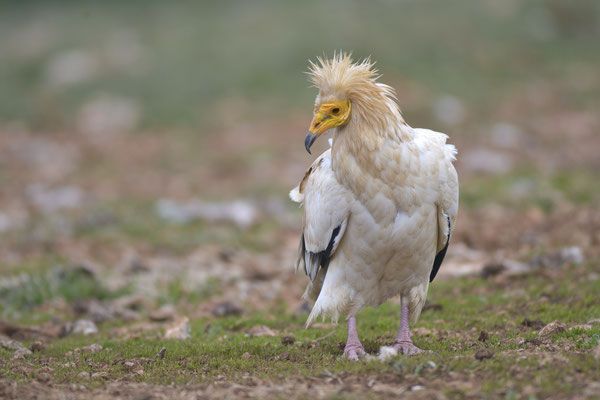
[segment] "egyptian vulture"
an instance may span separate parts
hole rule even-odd
[[[315,160],[297,187],[290,192],[291,199],[304,205],[303,227],[296,269],[304,269],[310,280],[304,296],[315,302],[305,325],[310,326],[318,316],[328,316],[337,321],[340,315],[347,318],[348,336],[343,355],[354,361],[366,354],[356,328],[356,314],[363,307],[380,305],[391,297],[400,296],[400,326],[393,346],[400,353],[410,355],[422,352],[412,342],[409,324],[417,321],[426,299],[429,283],[435,278],[446,252],[457,214],[458,204],[458,179],[453,163],[456,153],[455,146],[446,143],[447,135],[430,130],[411,128],[402,118],[393,88],[377,81],[378,73],[370,59],[355,63],[348,54],[339,53],[330,59],[321,59],[310,63],[309,75],[313,84],[319,91],[314,108],[314,115],[304,142],[308,153],[315,139],[327,131],[332,131],[331,147]]]

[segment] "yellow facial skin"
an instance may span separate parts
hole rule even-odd
[[[309,132],[315,135],[319,135],[332,128],[338,127],[344,124],[349,120],[351,109],[351,103],[347,100],[340,100],[321,104],[315,113],[310,125]]]
[[[310,148],[318,136],[330,129],[344,125],[350,119],[351,109],[351,104],[349,100],[340,100],[321,104],[315,112],[309,128],[309,132],[305,139],[305,148],[310,155]]]

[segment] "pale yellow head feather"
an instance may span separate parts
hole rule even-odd
[[[316,62],[310,62],[309,76],[312,83],[319,91],[316,101],[316,107],[323,103],[345,100],[350,101],[352,108],[351,122],[365,124],[377,129],[384,129],[387,124],[397,122],[403,122],[396,101],[396,97],[394,89],[387,85],[376,81],[379,77],[378,72],[370,58],[365,59],[359,62],[354,62],[350,54],[339,51],[331,58],[317,58]]]

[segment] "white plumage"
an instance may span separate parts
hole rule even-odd
[[[455,147],[446,143],[447,135],[424,129],[413,129],[404,122],[397,107],[392,89],[376,81],[376,72],[369,61],[354,65],[349,56],[341,54],[312,66],[313,81],[319,89],[311,131],[320,135],[319,125],[328,123],[333,131],[333,146],[317,158],[299,185],[290,192],[290,197],[304,206],[303,230],[297,268],[303,268],[311,280],[304,295],[315,302],[307,322],[307,327],[320,315],[329,316],[336,320],[341,316],[353,318],[362,307],[379,305],[391,297],[399,295],[412,321],[416,321],[425,302],[429,283],[441,264],[456,218],[458,206],[458,179],[452,163],[456,153]],[[354,359],[363,352],[361,344],[358,352],[351,340],[351,327],[349,323],[349,341],[345,354]],[[335,121],[335,116],[345,112],[344,103],[349,107],[344,120]],[[307,149],[316,135],[309,134],[307,138]]]

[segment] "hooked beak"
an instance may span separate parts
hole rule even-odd
[[[311,134],[313,133],[308,132],[305,138],[305,146],[306,150],[310,155],[311,153],[310,148],[316,140],[318,136],[316,135]]]

